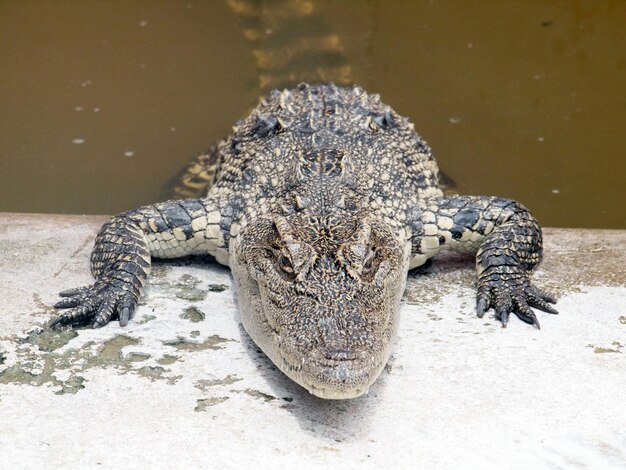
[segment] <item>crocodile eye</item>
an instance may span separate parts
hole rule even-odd
[[[362,273],[365,275],[371,274],[374,270],[374,261],[376,257],[376,252],[374,248],[369,248],[364,258]]]
[[[364,264],[363,269],[366,271],[370,271],[372,267],[372,259],[368,259]]]
[[[290,261],[286,256],[282,255],[278,257],[278,265],[281,270],[282,271],[287,274],[293,274],[294,270],[292,265]]]

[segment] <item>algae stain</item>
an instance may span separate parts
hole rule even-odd
[[[127,357],[128,362],[142,362],[149,359],[151,357],[149,354],[132,352],[134,353],[130,353]]]
[[[249,389],[245,389],[244,392],[246,394],[257,399],[260,399],[266,402],[274,401],[277,398],[273,396],[272,395],[266,394],[257,390]]]
[[[207,295],[206,291],[203,291],[197,288],[200,281],[189,274],[184,274],[179,279],[178,283],[173,285],[175,296],[184,300],[197,301],[204,300]]]
[[[192,306],[184,309],[183,313],[180,316],[180,318],[186,319],[194,323],[200,322],[205,320],[206,314],[202,311],[196,307]]]
[[[194,411],[198,412],[202,412],[207,410],[207,408],[224,402],[230,398],[222,395],[221,397],[214,397],[203,399],[198,399],[196,407],[195,406]]]
[[[143,315],[142,319],[138,321],[137,320],[137,324],[144,324],[156,319],[157,318],[155,315],[147,314],[145,315]]]
[[[248,388],[244,390],[230,390],[231,392],[236,393],[243,393],[256,399],[262,400],[267,403],[272,401],[276,399],[277,397],[253,389]]]
[[[141,376],[147,378],[151,381],[154,381],[163,377],[163,374],[167,372],[167,370],[160,366],[144,366],[137,370],[136,373]]]
[[[37,346],[41,351],[50,352],[60,348],[66,345],[74,338],[78,336],[78,332],[71,328],[68,327],[63,329],[50,329],[38,328],[28,333],[28,336],[24,338],[18,338],[17,342],[20,344],[28,343]]]
[[[124,361],[121,350],[125,347],[132,345],[138,345],[140,341],[138,339],[123,335],[118,335],[104,342],[102,347],[97,355],[90,358],[93,362],[103,365],[121,365]]]
[[[0,373],[0,384],[7,384],[11,383],[20,384],[40,385],[47,380],[41,374],[37,375],[21,368],[19,365],[15,365],[5,369],[5,370]]]
[[[137,369],[132,365],[147,360],[151,356],[141,353],[131,353],[125,358],[122,353],[122,349],[127,346],[138,345],[141,340],[123,335],[114,336],[94,349],[95,344],[92,340],[84,344],[79,348],[71,348],[61,353],[50,351],[51,347],[38,336],[29,335],[24,341],[24,346],[18,349],[18,362],[0,372],[0,384],[25,384],[35,386],[47,384],[61,388],[53,393],[60,394],[75,393],[85,387],[86,379],[80,375],[90,369],[95,368],[116,368],[122,373],[134,373],[151,381],[159,379],[166,380],[171,384],[176,382],[181,376],[171,377],[163,376],[170,371],[159,366],[153,367],[147,366]],[[67,378],[61,379],[54,374],[61,370],[68,370]],[[53,343],[54,349],[59,349],[59,345]],[[46,349],[41,349],[39,344],[43,344]]]
[[[208,288],[210,292],[221,292],[227,290],[229,286],[225,284],[209,284]]]
[[[87,380],[80,376],[72,376],[66,381],[61,383],[61,389],[54,392],[57,395],[62,395],[67,393],[74,394],[80,390],[85,388],[84,383]]]
[[[185,274],[180,277],[176,283],[169,282],[165,277],[164,270],[160,275],[158,269],[155,274],[155,271],[149,284],[159,289],[169,296],[174,296],[183,300],[196,301],[204,300],[207,296],[207,291],[197,288],[201,281],[188,274]]]
[[[164,345],[171,346],[178,350],[189,351],[200,351],[209,349],[212,350],[223,349],[219,345],[226,342],[233,341],[232,339],[227,339],[216,335],[212,335],[202,342],[193,342],[181,337],[177,338],[176,340],[166,341],[163,342]]]
[[[206,391],[210,388],[215,386],[226,385],[230,385],[244,379],[239,378],[235,375],[229,375],[222,379],[214,379],[210,380],[206,379],[199,380],[194,383],[194,387],[202,391]]]
[[[179,358],[178,356],[168,355],[164,355],[163,357],[157,360],[157,363],[161,365],[168,365],[172,364],[178,360]]]
[[[184,300],[195,301],[200,301],[206,299],[206,293],[198,290],[183,290],[176,293],[176,297]]]
[[[68,393],[73,394],[79,390],[85,388],[83,384],[86,380],[82,377],[77,375],[72,375],[66,381],[61,380],[54,376],[59,355],[52,353],[47,353],[42,356],[43,364],[36,364],[40,367],[35,367],[28,369],[34,365],[34,361],[25,361],[23,365],[16,364],[6,369],[0,373],[0,384],[15,384],[39,386],[49,383],[54,386],[59,386],[60,390],[55,391],[55,394],[60,395]]]
[[[175,376],[167,377],[163,375],[171,371],[160,366],[144,366],[138,369],[133,368],[132,364],[138,362],[142,362],[149,359],[152,356],[142,353],[131,353],[124,357],[122,351],[123,347],[140,344],[140,340],[123,335],[118,335],[104,343],[98,354],[89,358],[87,365],[88,367],[103,366],[115,367],[125,373],[134,373],[151,381],[159,380],[166,380],[170,384],[176,383],[182,376]]]
[[[592,348],[594,353],[598,354],[611,353],[622,353],[622,350],[625,346],[618,341],[613,341],[612,344],[613,347],[604,347],[596,346],[592,344],[587,344],[587,348]]]
[[[598,347],[595,347],[594,349],[594,353],[620,353],[622,352],[617,349],[614,349]]]

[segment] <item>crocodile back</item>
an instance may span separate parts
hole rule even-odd
[[[237,123],[231,136],[221,142],[218,148],[223,157],[212,193],[225,201],[232,201],[235,193],[239,212],[272,212],[274,206],[297,185],[306,183],[331,198],[345,190],[359,195],[360,203],[369,210],[395,223],[402,223],[406,209],[419,205],[419,200],[442,195],[438,183],[438,169],[429,147],[415,132],[412,124],[381,101],[379,95],[367,93],[357,86],[344,88],[333,85],[303,85],[293,90],[274,91],[258,105],[246,119]]]

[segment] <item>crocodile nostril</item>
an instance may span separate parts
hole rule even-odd
[[[336,374],[337,378],[340,382],[345,383],[348,378],[349,374],[348,366],[344,363],[340,363],[336,369]]]
[[[328,349],[325,354],[326,359],[338,361],[344,361],[353,360],[356,358],[356,354],[353,351],[345,349]]]

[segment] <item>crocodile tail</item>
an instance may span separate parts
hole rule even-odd
[[[346,86],[353,83],[352,74],[344,48],[337,35],[333,34],[322,14],[316,12],[314,3],[309,0],[227,0],[228,5],[237,17],[245,37],[253,46],[253,55],[257,69],[259,94],[264,95],[275,89],[292,88],[301,82],[318,83],[333,82],[338,85]],[[194,198],[203,197],[214,182],[221,162],[221,156],[215,146],[210,150],[197,156],[191,161],[164,188],[165,196],[169,198]]]
[[[453,195],[457,193],[457,185],[456,181],[444,172],[440,170],[438,174],[438,182],[441,189],[445,195]]]
[[[220,166],[222,158],[217,146],[212,146],[208,151],[198,155],[192,160],[171,181],[167,186],[168,197],[177,199],[190,198],[197,198],[204,197],[214,182]]]
[[[345,49],[338,35],[332,32],[326,20],[310,0],[227,0],[228,5],[238,18],[245,38],[253,45],[253,55],[257,70],[259,91],[264,95],[275,89],[292,88],[301,82],[316,83],[333,82],[338,85],[347,86],[354,82]]]

